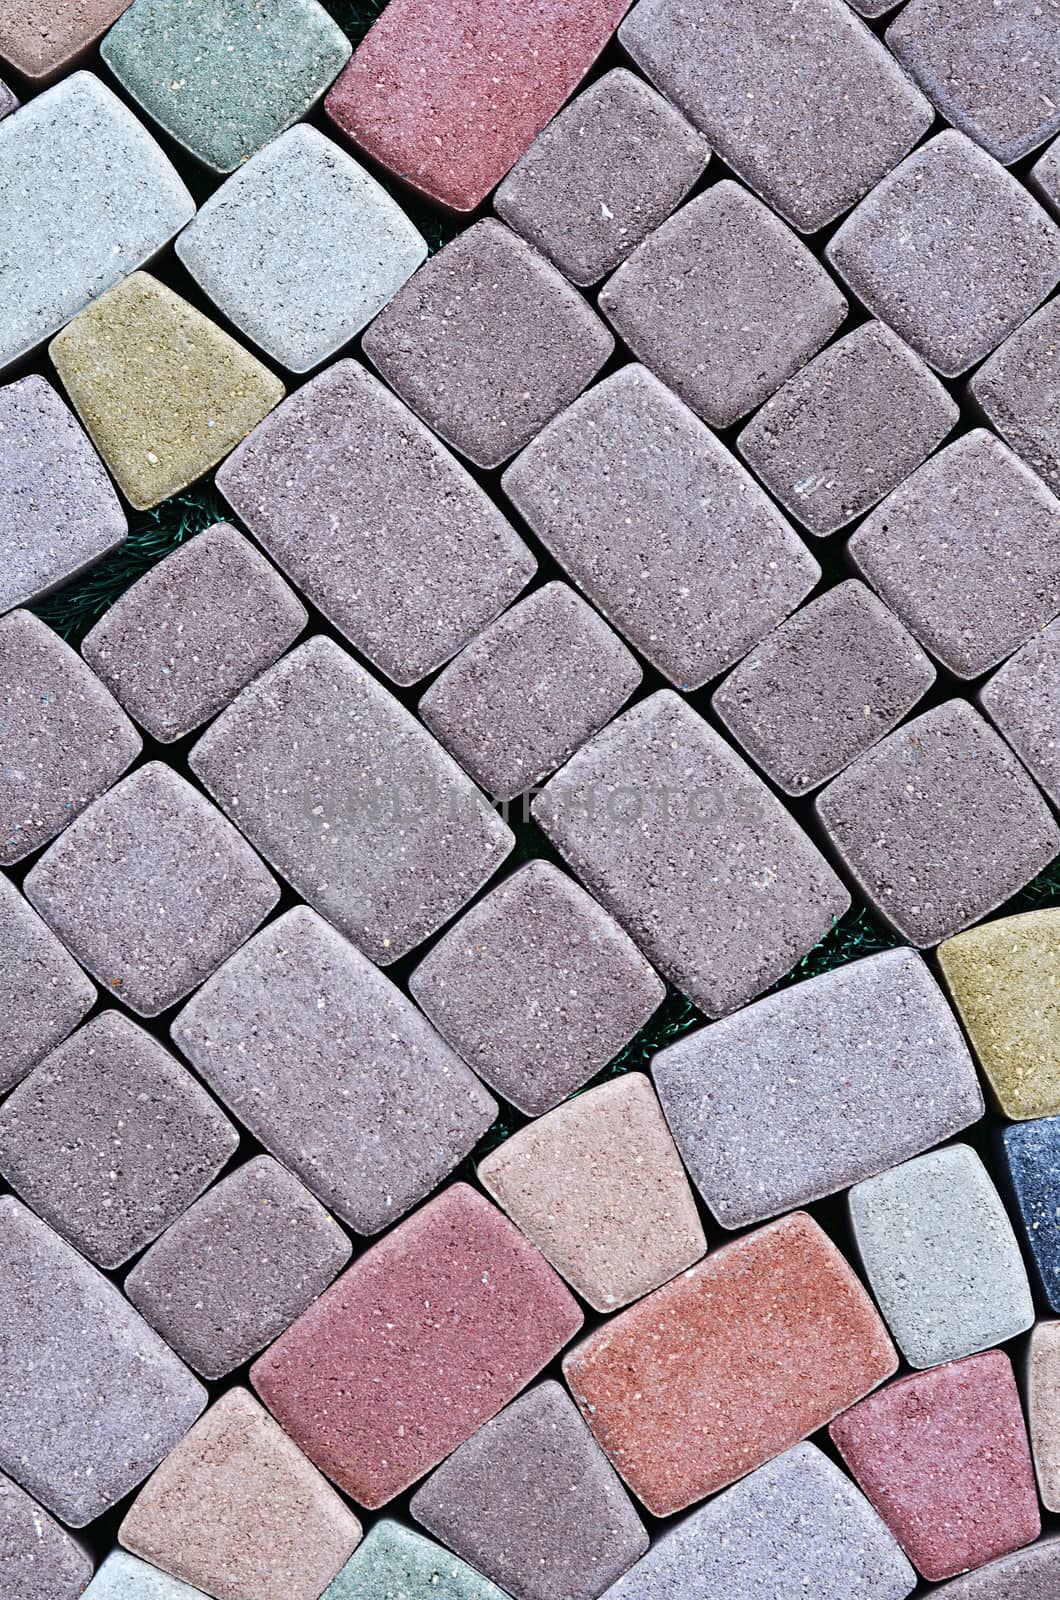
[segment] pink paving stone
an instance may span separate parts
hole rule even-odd
[[[472,211],[518,160],[580,82],[627,10],[629,0],[536,0],[526,5],[507,0],[477,0],[472,9],[465,0],[392,0],[326,97],[327,114],[360,148],[419,191],[458,211]]]
[[[1041,1527],[1030,1448],[1011,1362],[1003,1352],[991,1351],[899,1380],[851,1409],[833,1423],[830,1434],[859,1485],[923,1577],[934,1582],[983,1565],[1036,1539]]]
[[[250,1378],[264,1402],[307,1455],[359,1504],[377,1509],[427,1473],[504,1406],[572,1339],[584,1320],[575,1301],[539,1251],[496,1208],[464,1183],[452,1185],[370,1249],[253,1365]]]

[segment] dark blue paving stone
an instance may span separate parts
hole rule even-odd
[[[1060,1120],[1059,1116],[1018,1123],[1007,1128],[1003,1136],[1003,1147],[1015,1197],[1015,1219],[1022,1227],[1050,1307],[1060,1312]]]

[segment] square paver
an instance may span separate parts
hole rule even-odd
[[[548,261],[510,229],[491,218],[468,227],[433,257],[394,297],[366,331],[361,347],[385,380],[442,439],[477,466],[493,469],[511,457],[593,380],[614,349],[613,337],[585,300]]]
[[[1043,301],[1060,280],[1060,231],[1032,196],[983,150],[961,133],[944,131],[922,145],[873,189],[832,237],[826,249],[827,258],[859,300],[944,376],[955,377],[982,360]]]
[[[475,895],[513,848],[514,835],[449,755],[396,699],[330,639],[317,635],[282,659],[238,697],[191,749],[192,769],[250,840],[300,894],[381,966],[396,961],[448,921]]]
[[[10,881],[0,873],[0,1083],[0,1094],[7,1091],[34,1067],[73,1030],[94,1004],[97,992],[94,985]]]
[[[50,357],[87,431],[126,498],[138,510],[148,509],[188,487],[224,458],[284,396],[284,386],[267,368],[219,327],[157,279],[137,271],[69,323],[49,346]]]
[[[612,34],[629,0],[599,0],[591,7],[572,7],[569,0],[539,0],[531,7],[512,6],[508,0],[477,0],[472,24],[462,0],[390,0],[326,100],[327,113],[348,137],[396,176],[443,205],[458,211],[473,211],[517,161],[574,90]]]
[[[1026,1369],[1028,1425],[1040,1496],[1047,1510],[1060,1511],[1060,1322],[1040,1322],[1035,1326],[1029,1342]]]
[[[646,239],[600,290],[599,306],[632,352],[713,428],[726,428],[759,405],[818,351],[844,321],[848,303],[827,272],[780,219],[740,185],[724,179],[687,204]]]
[[[416,1520],[518,1600],[595,1600],[648,1549],[649,1537],[619,1479],[562,1387],[552,1380],[530,1390],[466,1441],[416,1492],[409,1507]]]
[[[83,1600],[207,1600],[202,1591],[194,1588],[121,1550],[114,1550],[105,1560],[84,1595]]]
[[[706,1241],[695,1203],[671,1134],[649,1080],[640,1073],[628,1073],[580,1094],[512,1135],[478,1165],[478,1180],[576,1291],[596,1310],[609,1313],[663,1284],[706,1254]]]
[[[400,1600],[402,1596],[433,1595],[442,1600],[507,1600],[496,1586],[457,1557],[410,1528],[386,1517],[376,1522],[327,1590],[321,1600]]]
[[[849,896],[826,862],[789,814],[724,740],[676,693],[662,690],[620,716],[567,763],[533,803],[533,815],[565,860],[659,970],[708,1015],[717,1016],[746,1004],[786,973],[828,932],[849,906]]]
[[[563,1361],[564,1377],[597,1439],[631,1489],[654,1515],[665,1516],[717,1491],[800,1442],[893,1373],[898,1357],[867,1294],[837,1249],[808,1215],[799,1212],[722,1246],[703,1261],[590,1333]]]
[[[831,345],[782,386],[743,429],[737,441],[741,454],[787,512],[816,537],[828,536],[867,511],[907,477],[939,445],[958,420],[960,410],[927,366],[882,323],[870,320]]]
[[[0,122],[0,210],[6,219],[0,242],[0,293],[6,309],[0,340],[0,369],[36,348],[103,292],[158,253],[194,215],[194,201],[163,151],[123,102],[94,75],[79,71],[30,101],[18,115]]]
[[[787,988],[707,1028],[691,1032],[656,1055],[651,1070],[669,1124],[688,1170],[713,1214],[724,1227],[738,1228],[844,1189],[963,1130],[983,1115],[983,1101],[975,1069],[956,1020],[923,960],[914,951],[899,949],[867,957]]]
[[[0,389],[0,611],[35,601],[86,570],[126,540],[127,521],[107,473],[82,428],[54,389],[39,376],[33,375]]]
[[[1019,651],[1009,658],[978,692],[977,698],[980,705],[1054,805],[1060,807],[1060,620],[1036,633]]]
[[[939,1600],[1060,1600],[1060,1537],[1041,1538],[1037,1543],[953,1580],[938,1592]]]
[[[847,1600],[859,1592],[876,1600],[902,1600],[915,1588],[915,1574],[880,1519],[842,1472],[811,1444],[801,1444],[757,1470],[684,1519],[660,1532],[648,1554],[608,1593],[608,1600],[679,1600],[682,1595],[717,1595],[732,1600],[803,1600],[811,1592],[815,1600]]]
[[[908,714],[936,680],[935,668],[894,613],[860,582],[851,579],[828,590],[796,612],[753,648],[723,681],[711,698],[711,708],[737,742],[776,785],[789,795],[800,796],[833,777],[895,727]]]
[[[1011,1362],[1001,1351],[991,1351],[893,1382],[837,1419],[829,1431],[849,1470],[922,1576],[932,1583],[979,1566],[1035,1540],[1041,1528],[1028,1438]]]
[[[84,55],[129,4],[131,0],[20,0],[19,4],[6,8],[0,20],[0,58],[22,75],[39,84],[66,70]]]
[[[644,1025],[665,997],[665,985],[623,930],[578,884],[545,860],[533,860],[518,869],[482,898],[440,939],[409,976],[409,991],[442,1034],[488,1084],[528,1116],[539,1116],[580,1087],[612,1060]]]
[[[649,662],[680,688],[696,689],[740,658],[804,599],[821,576],[810,551],[737,460],[696,416],[645,368],[631,363],[595,387],[549,425],[504,473],[501,486],[537,536],[588,598]]]
[[[135,0],[100,46],[103,59],[125,91],[170,137],[213,172],[230,173],[271,140],[307,114],[352,54],[349,40],[317,0]]]
[[[85,1526],[130,1492],[187,1431],[206,1403],[206,1391],[110,1282],[11,1195],[0,1198],[0,1336],[5,1354],[5,1380],[0,1393],[0,1471],[6,1472],[69,1526]]]
[[[119,596],[85,637],[81,648],[85,659],[121,703],[154,738],[166,744],[183,737],[228,705],[237,693],[277,659],[302,631],[308,617],[304,606],[267,560],[229,523],[217,523],[174,550]]]
[[[974,429],[935,455],[889,496],[859,527],[846,547],[851,561],[918,639],[955,677],[970,679],[997,665],[1060,612],[1060,501],[1010,449],[986,429]]]
[[[253,932],[276,903],[278,886],[252,849],[213,805],[172,769],[156,761],[137,769],[91,806],[42,856],[24,880],[25,893],[34,907],[103,988],[141,1016],[156,1016],[196,987]]]
[[[496,192],[493,206],[502,219],[547,256],[576,284],[589,287],[613,269],[670,214],[704,173],[710,156],[709,144],[672,105],[635,74],[616,67],[579,94],[542,131]]]
[[[1018,1123],[1003,1130],[1001,1142],[1008,1182],[1008,1192],[1014,1202],[1012,1212],[1028,1248],[1046,1299],[1052,1311],[1060,1311],[1060,1117],[1048,1117]]]
[[[767,0],[639,0],[620,27],[620,40],[640,68],[706,135],[726,164],[800,232],[813,232],[835,219],[891,170],[924,133],[932,120],[932,108],[883,47],[840,0],[802,0],[795,11],[781,10]]]
[[[0,619],[0,863],[9,867],[54,837],[122,775],[143,748],[139,735],[108,690],[63,639],[28,611],[17,610]]]
[[[1060,385],[1060,299],[1051,300],[1013,332],[975,373],[968,385],[971,400],[981,408],[992,426],[1028,465],[1056,491],[1060,493],[1060,422],[1055,401]]]
[[[314,128],[301,123],[262,148],[209,198],[176,243],[177,255],[213,302],[246,338],[287,369],[300,374],[321,363],[350,341],[380,310],[425,259],[428,246],[397,203],[356,161]]]
[[[420,701],[417,709],[423,721],[485,791],[502,801],[524,793],[554,770],[617,713],[642,680],[640,665],[608,626],[568,585],[554,581],[539,589],[500,616],[443,670]]]
[[[93,1564],[88,1552],[11,1480],[0,1474],[0,1584],[6,1600],[78,1600],[92,1575]]]
[[[181,1011],[172,1025],[173,1038],[204,1080],[252,1133],[323,1201],[358,1232],[370,1235],[389,1225],[432,1190],[466,1157],[497,1116],[496,1102],[405,996],[335,929],[306,907],[295,907],[240,949]]]
[[[315,1600],[347,1560],[362,1537],[359,1521],[308,1460],[245,1388],[234,1388],[215,1402],[164,1460],[126,1514],[118,1532],[121,1543],[135,1555],[220,1600]]]
[[[377,669],[399,685],[409,685],[443,664],[511,603],[534,575],[536,560],[505,517],[436,437],[391,392],[357,362],[341,360],[301,388],[258,427],[217,472],[217,486],[263,548],[319,610]]]
[[[921,949],[935,945],[989,914],[1032,880],[1060,851],[1060,830],[1040,793],[1004,743],[965,700],[951,700],[917,716],[884,739],[826,787],[813,804],[832,850],[869,903],[905,940]]]

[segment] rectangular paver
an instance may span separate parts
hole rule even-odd
[[[121,1550],[114,1550],[103,1562],[84,1595],[84,1600],[208,1600],[201,1591]]]
[[[1045,1537],[1034,1544],[951,1581],[938,1591],[939,1600],[1060,1600],[1060,1537]]]
[[[1060,620],[1037,632],[1021,649],[1011,656],[978,691],[977,701],[1055,806],[1060,806]]]
[[[968,389],[972,402],[982,409],[991,425],[1023,460],[1048,483],[1055,492],[1060,492],[1060,423],[1054,399],[1060,384],[1060,299],[1052,299],[1014,330],[969,380]]]
[[[89,1552],[10,1479],[0,1474],[0,1583],[5,1600],[77,1600],[92,1576],[93,1563]]]
[[[1012,1201],[1012,1214],[1028,1249],[1049,1307],[1060,1312],[1060,1117],[1047,1117],[1023,1122],[1005,1128],[1001,1137],[1001,1148]]]
[[[69,1035],[96,1002],[96,987],[6,876],[0,875],[0,1082],[0,1093],[5,1093]]]
[[[418,1592],[444,1600],[506,1600],[495,1585],[447,1550],[401,1523],[384,1517],[374,1524],[354,1553],[326,1591],[321,1600],[380,1600],[380,1596],[412,1599]]]
[[[1029,1342],[1026,1361],[1027,1406],[1029,1432],[1040,1497],[1047,1510],[1055,1512],[1060,1508],[1060,1323],[1052,1321],[1036,1324]]]

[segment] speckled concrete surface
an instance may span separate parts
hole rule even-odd
[[[7,84],[0,80],[0,119],[7,116],[19,106],[19,100]]]
[[[1060,1537],[1042,1538],[1042,1540],[1030,1548],[1019,1551],[968,1574],[955,1579],[938,1591],[939,1600],[1060,1600]]]
[[[1005,1128],[1000,1139],[1005,1175],[1011,1188],[1002,1191],[1013,1199],[1012,1215],[1029,1251],[1046,1300],[1053,1311],[1060,1311],[1060,1117],[1048,1117],[1019,1123]]]
[[[1056,622],[1038,632],[983,685],[977,696],[980,705],[1054,805],[1060,806],[1060,622]]]
[[[84,1596],[84,1600],[208,1600],[202,1592],[123,1551],[115,1550],[104,1562]]]
[[[1060,428],[1055,401],[1060,382],[1060,301],[1053,299],[1016,329],[975,373],[968,385],[969,398],[980,408],[989,422],[1016,453],[1056,491],[1060,491]]]
[[[96,988],[7,877],[0,875],[0,1092],[6,1092],[56,1047],[86,1015],[96,1000]]]
[[[384,1517],[375,1523],[349,1561],[326,1590],[322,1600],[420,1600],[427,1594],[434,1600],[506,1600],[498,1588],[455,1555],[399,1522]]]
[[[5,1600],[76,1600],[92,1575],[93,1565],[89,1552],[11,1480],[0,1474],[0,1583]]]
[[[1039,1322],[1031,1334],[1026,1355],[1025,1385],[1029,1433],[1040,1497],[1047,1510],[1055,1512],[1060,1508],[1060,1322]]]
[[[1060,138],[1052,142],[1027,175],[1027,183],[1040,197],[1052,215],[1056,216],[1060,215]]]
[[[0,59],[39,86],[77,61],[129,5],[130,0],[19,0],[19,4],[6,7],[0,21]]]

